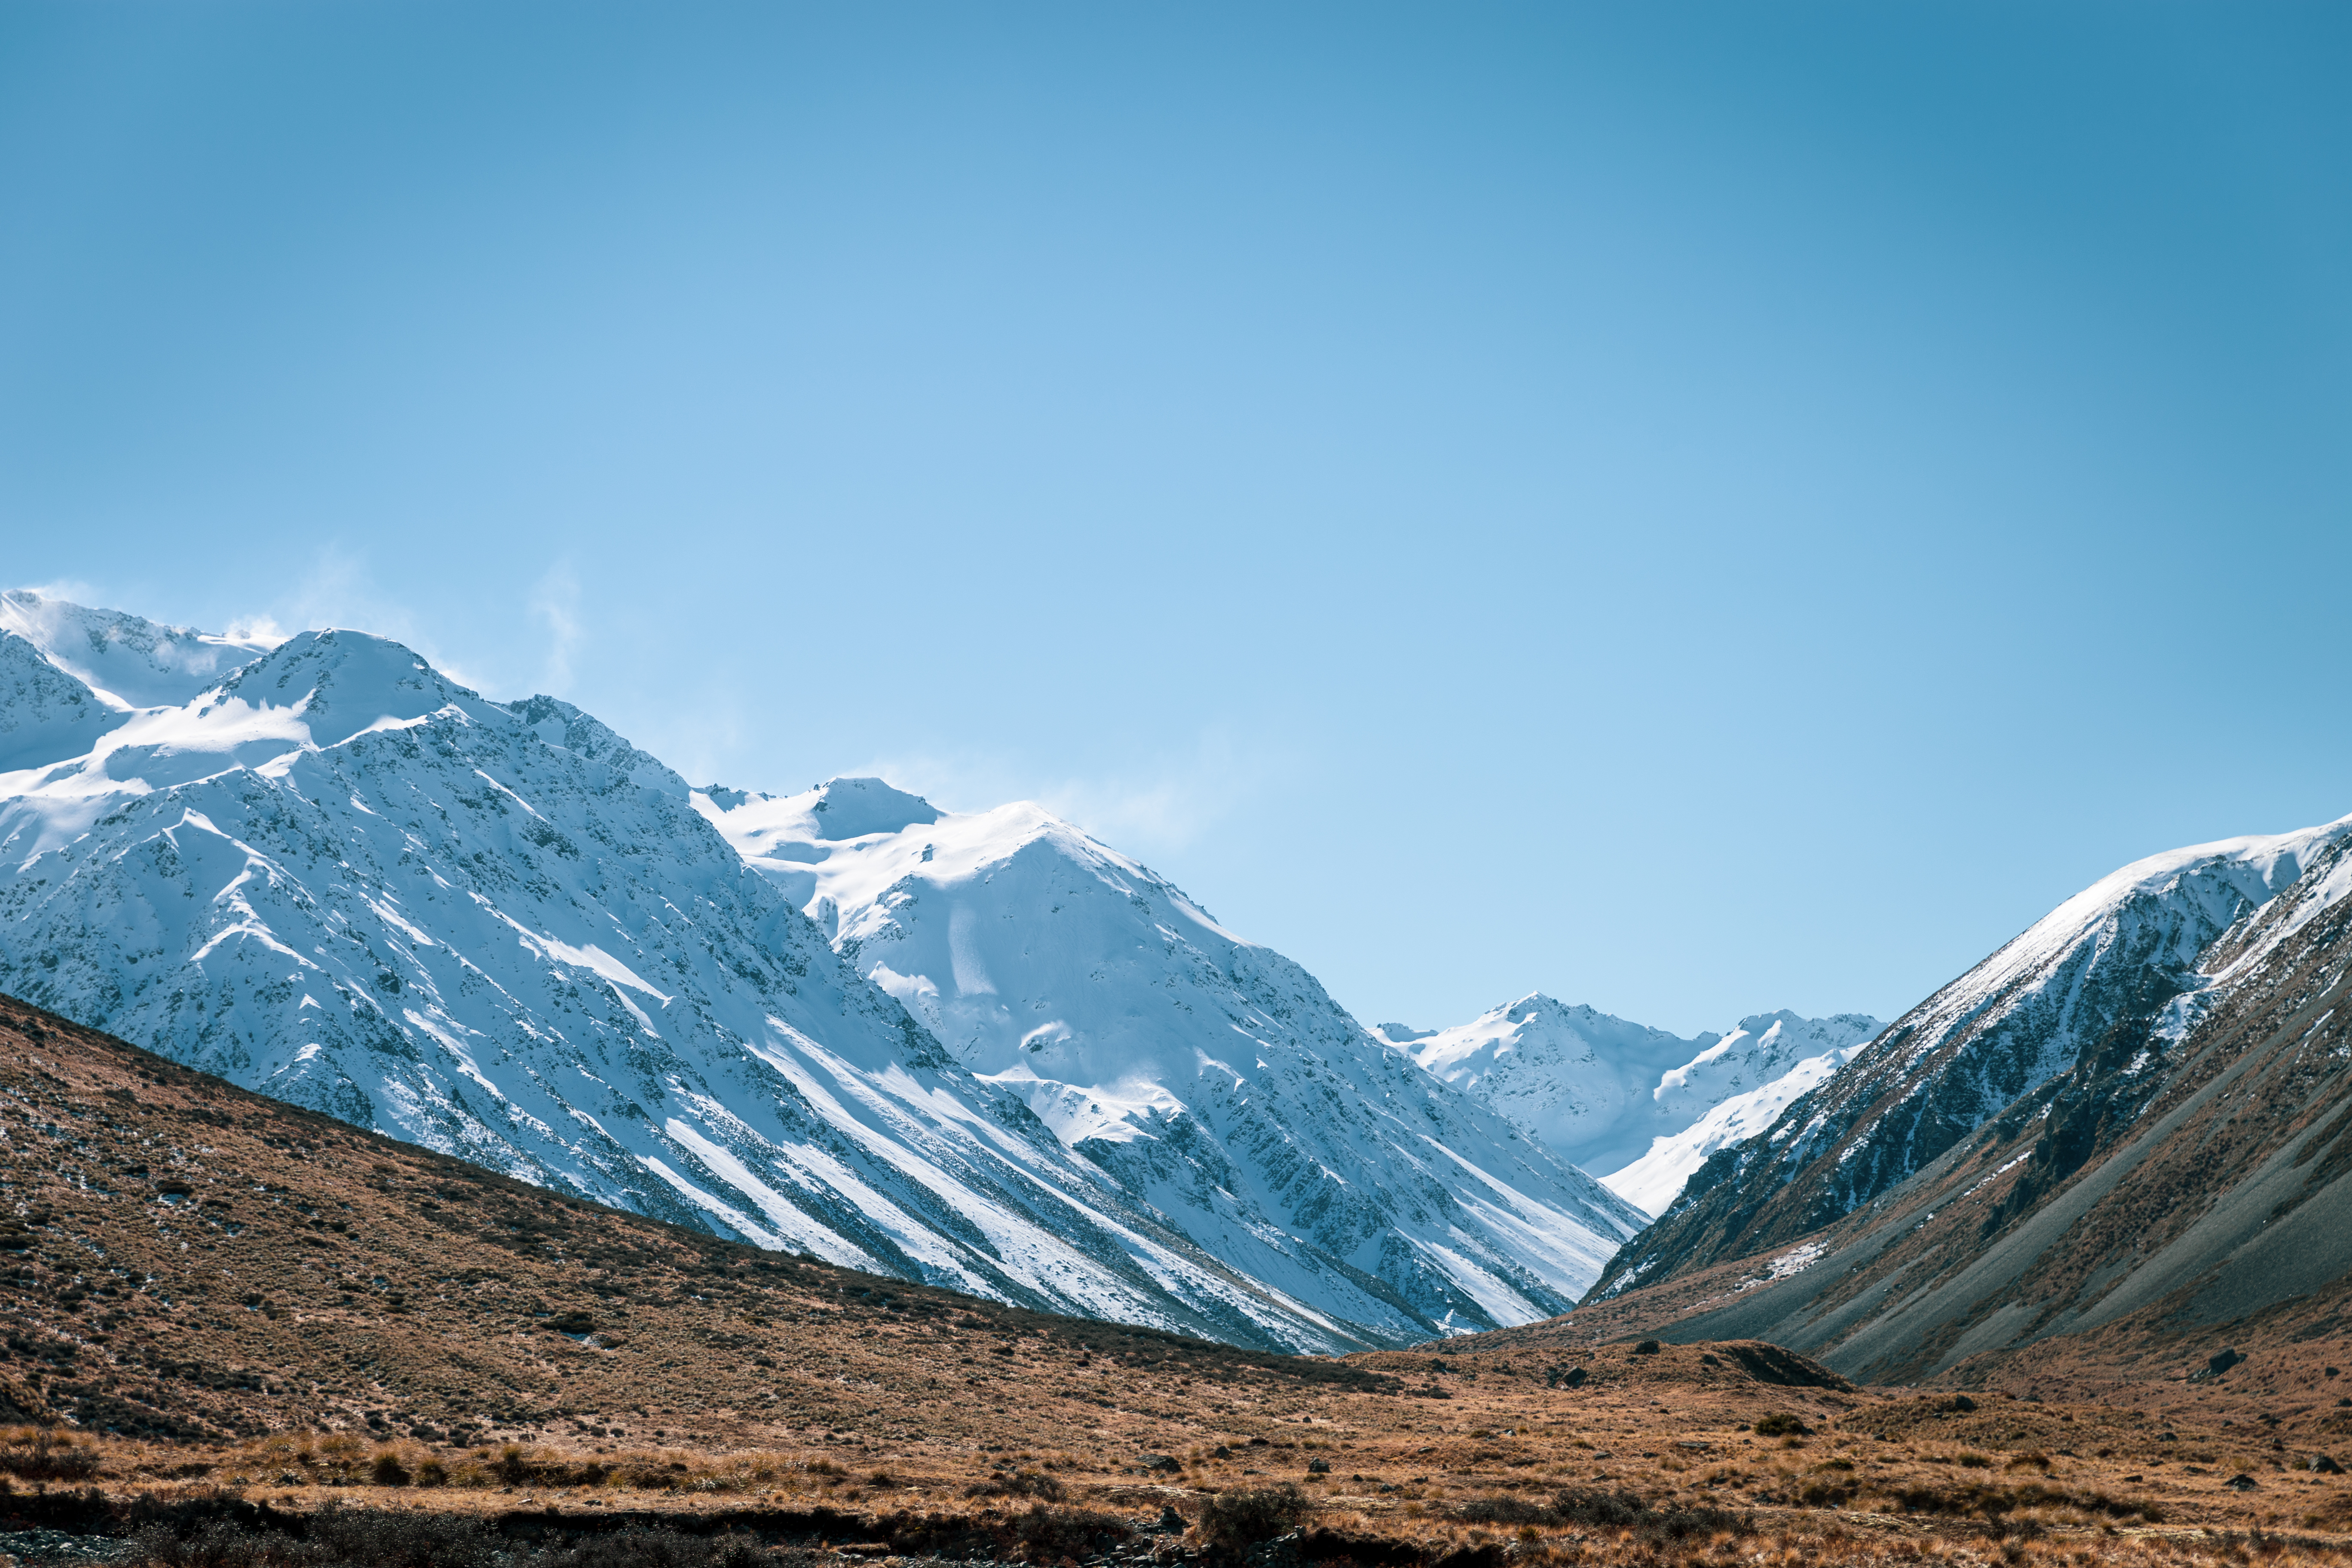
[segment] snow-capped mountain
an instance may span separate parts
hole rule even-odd
[[[353,632],[305,633],[261,653],[188,632],[17,595],[0,647],[10,770],[0,776],[0,988],[245,1085],[563,1190],[777,1247],[1051,1310],[1164,1325],[1244,1342],[1318,1350],[1423,1336],[1410,1312],[1381,1302],[1365,1328],[1236,1271],[1172,1229],[1041,1122],[1023,1092],[975,1078],[895,1001],[839,960],[820,932],[706,823],[677,775],[572,706],[545,697],[503,705],[454,684],[399,645]],[[1600,1264],[1590,1252],[1553,1289],[1557,1298]]]
[[[1064,1142],[1201,1247],[1249,1275],[1390,1335],[1523,1321],[1557,1312],[1645,1217],[1475,1098],[1450,1089],[1362,1028],[1297,964],[1234,935],[1175,887],[1032,804],[952,815],[874,779],[838,779],[803,795],[775,798],[713,788],[695,799],[735,847],[825,930],[845,959],[900,1001],[985,1082],[1023,1098]]]
[[[1386,1023],[1375,1031],[1430,1073],[1485,1101],[1551,1146],[1646,1213],[1664,1212],[1686,1179],[1716,1148],[1766,1126],[1790,1100],[1823,1080],[1884,1026],[1860,1014],[1810,1020],[1784,1011],[1744,1018],[1731,1033],[1685,1038],[1535,993],[1451,1029],[1423,1031]]]
[[[1916,1226],[1918,1201],[1935,1210],[1964,1173],[1980,1205],[1981,1240],[2043,1201],[2097,1149],[2116,1147],[2193,1083],[2210,1090],[2233,1051],[2270,1051],[2278,1019],[2299,1016],[2310,1039],[2284,1039],[2280,1091],[2294,1102],[2252,1120],[2277,1132],[2305,1121],[2315,1073],[2331,1079],[2347,1052],[2317,1043],[2333,1017],[2312,995],[2343,986],[2342,948],[2352,881],[2352,816],[2318,828],[2191,847],[2135,861],[2084,890],[1907,1014],[1819,1088],[1792,1100],[1761,1137],[1717,1151],[1689,1183],[1680,1202],[1613,1262],[1599,1294],[1612,1295],[1722,1262],[1792,1246],[1831,1226],[1864,1256],[1893,1246],[1885,1226]],[[1922,1276],[1962,1280],[1972,1311],[1990,1311],[2000,1280],[1947,1262]],[[1977,1167],[2037,1129],[2040,1141],[1996,1169]],[[2272,993],[2305,970],[2284,1004]],[[2031,1200],[2003,1208],[2018,1183]],[[2310,931],[2338,944],[2329,958]],[[2178,1130],[2169,1122],[2148,1132],[2153,1141]]]
[[[1708,1034],[1693,1040],[1535,994],[1450,1028],[1421,1033],[1392,1024],[1381,1026],[1381,1036],[1407,1051],[1422,1069],[1476,1097],[1528,1130],[1579,1167],[1595,1173],[1613,1170],[1637,1157],[1664,1128],[1650,1112],[1652,1092],[1664,1076],[1720,1038]]]
[[[1370,1040],[1295,964],[1230,937],[1164,883],[1029,808],[950,819],[892,792],[845,785],[807,802],[808,831],[772,837],[751,870],[673,772],[563,701],[488,701],[390,641],[354,632],[306,633],[276,645],[212,636],[19,594],[0,604],[0,988],[253,1088],[565,1190],[751,1240],[1034,1306],[1300,1350],[1394,1343],[1561,1310],[1642,1216],[1496,1117]],[[822,932],[785,892],[796,860],[835,888]],[[1050,971],[1064,1005],[1011,1025],[1014,982]],[[923,873],[887,869],[886,840]],[[916,906],[960,875],[961,898]],[[948,1052],[916,1013],[957,1035]]]

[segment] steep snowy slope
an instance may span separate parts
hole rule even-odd
[[[2062,1090],[2089,1108],[2084,1128],[2128,1126],[2214,1009],[2224,1006],[2248,960],[2231,957],[2235,928],[2274,909],[2335,910],[2352,817],[2321,828],[2194,847],[2137,861],[2088,888],[1908,1014],[1817,1089],[1791,1102],[1763,1137],[1717,1151],[1691,1180],[1678,1204],[1612,1264],[1600,1292],[1607,1296],[1797,1242],[1851,1215],[1878,1213],[1903,1184],[1963,1164],[1988,1125],[2006,1128],[1984,1148],[2000,1147],[2053,1111]]]
[[[0,775],[0,988],[258,1089],[553,1186],[771,1245],[1053,1310],[1162,1324],[1247,1342],[1320,1349],[1363,1340],[1348,1323],[1237,1274],[1170,1229],[1055,1137],[1020,1093],[974,1079],[895,1002],[843,963],[812,925],[708,826],[675,775],[575,708],[546,698],[502,706],[453,684],[398,645],[357,633],[304,633],[215,679],[231,650],[217,640],[17,595],[1,632],[0,685],[24,764]]]
[[[1235,937],[1170,884],[1030,804],[953,816],[872,779],[840,779],[804,795],[778,799],[713,789],[696,799],[739,849],[817,920],[846,960],[908,1006],[961,1060],[1026,1102],[1061,1137],[1209,1252],[1293,1295],[1399,1338],[1458,1328],[1519,1322],[1558,1312],[1644,1217],[1474,1098],[1452,1091],[1368,1034],[1294,963]]]
[[[1784,1011],[1743,1019],[1732,1034],[1687,1039],[1535,994],[1452,1028],[1420,1032],[1390,1023],[1376,1031],[1427,1070],[1501,1111],[1584,1170],[1604,1173],[1603,1184],[1647,1213],[1661,1213],[1708,1152],[1768,1123],[1787,1102],[1821,1081],[1883,1026],[1855,1014],[1810,1021]]]

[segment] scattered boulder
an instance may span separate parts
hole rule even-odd
[[[1164,1454],[1143,1452],[1139,1455],[1139,1461],[1145,1470],[1154,1472],[1173,1472],[1181,1469],[1181,1462],[1173,1457]]]
[[[2243,1363],[2247,1358],[2231,1347],[2226,1347],[2209,1359],[2207,1370],[2211,1375],[2219,1375]]]
[[[2258,1489],[2258,1483],[2248,1474],[2242,1473],[2232,1477],[2223,1484],[2227,1489],[2241,1492]]]
[[[1328,1474],[1332,1468],[1328,1459],[1317,1458],[1309,1461],[1307,1469],[1309,1474]]]
[[[2344,1467],[2327,1454],[2315,1454],[2309,1458],[2306,1468],[2311,1471],[2326,1474],[2345,1474]]]
[[[1661,1353],[1662,1342],[1654,1339],[1645,1339],[1639,1342],[1633,1346],[1632,1353],[1637,1356],[1648,1356]]]

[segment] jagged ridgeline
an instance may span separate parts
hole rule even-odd
[[[1043,1309],[1156,1325],[1244,1343],[1316,1351],[1415,1342],[1453,1329],[1523,1321],[1563,1310],[1643,1216],[1482,1105],[1414,1072],[1279,956],[1229,937],[1194,938],[1174,889],[1137,895],[1224,987],[1193,1024],[1231,1072],[1223,1099],[1259,1113],[1216,1121],[1177,1095],[1137,1149],[1086,1135],[1029,1082],[944,1048],[925,1021],[843,957],[773,879],[748,867],[670,770],[572,706],[548,697],[500,704],[454,683],[400,645],[353,631],[308,633],[267,647],[12,594],[0,616],[0,988],[246,1086],[546,1185],[748,1240]]]

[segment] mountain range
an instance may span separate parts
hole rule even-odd
[[[1690,1039],[1532,994],[1452,1028],[1363,1027],[1299,965],[1236,934],[1167,879],[1032,804],[951,813],[877,779],[837,778],[795,796],[700,788],[562,700],[488,700],[390,640],[342,630],[271,640],[213,635],[21,593],[0,595],[0,989],[272,1096],[563,1193],[791,1253],[1025,1306],[1280,1349],[1329,1352],[1568,1318],[1678,1338],[1766,1337],[1873,1380],[1962,1377],[2095,1341],[2126,1360],[2206,1331],[2287,1339],[2352,1321],[2347,976],[2352,962],[2352,821],[2155,855],[2103,879],[1896,1020],[1767,1013]]]
[[[1761,1135],[1715,1152],[1661,1220],[1618,1254],[1587,1304],[1677,1339],[1749,1331],[1807,1351],[1852,1375],[1889,1382],[1983,1377],[2010,1363],[2103,1354],[2115,1373],[2153,1356],[2177,1377],[2224,1375],[2253,1339],[2283,1344],[2340,1333],[2352,1310],[2352,816],[2317,828],[2194,846],[2137,860],[2086,889],[1909,1012],[1832,1077],[1790,1103]]]
[[[1225,930],[1165,880],[1031,805],[952,816],[876,781],[845,780],[784,800],[701,791],[568,702],[485,700],[393,641],[343,630],[249,642],[16,593],[0,598],[0,988],[245,1086],[553,1188],[748,1240],[1030,1306],[1298,1350],[1401,1343],[1560,1312],[1647,1217],[1477,1097],[1456,1090],[1357,1024],[1297,965]]]

